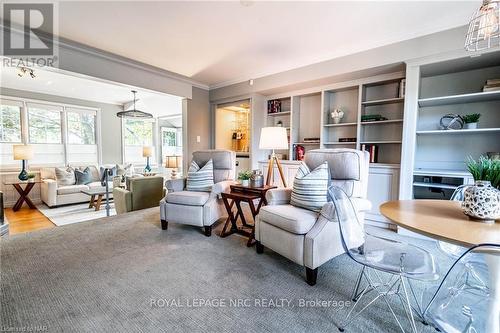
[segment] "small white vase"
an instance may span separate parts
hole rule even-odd
[[[246,179],[248,180],[240,180],[241,185],[244,186],[249,186],[250,182],[250,180]]]
[[[464,192],[464,198],[462,205],[463,212],[472,219],[481,220],[485,222],[493,222],[495,220],[500,218],[500,191],[491,186],[490,181],[476,181],[474,186],[467,187]]]
[[[333,120],[334,125],[335,124],[339,124],[341,119],[340,117],[334,117],[332,118]]]
[[[478,123],[479,122],[474,122],[476,123],[465,123],[464,126],[465,129],[477,129]]]

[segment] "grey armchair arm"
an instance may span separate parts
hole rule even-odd
[[[230,187],[231,185],[235,185],[238,183],[235,181],[225,180],[227,181],[222,181],[215,184],[214,185],[212,188],[211,194],[210,196],[211,198],[220,197],[220,194],[225,192],[229,192],[230,191]]]
[[[274,189],[268,190],[266,194],[266,198],[268,205],[285,205],[290,203],[292,190],[291,188],[276,188],[278,189]]]
[[[183,191],[185,187],[186,183],[186,178],[181,178],[183,179],[171,179],[167,180],[165,186],[168,192],[176,192]]]

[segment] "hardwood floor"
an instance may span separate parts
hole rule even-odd
[[[44,229],[53,228],[57,225],[52,223],[49,219],[36,209],[30,209],[27,207],[22,207],[19,211],[15,212],[10,208],[6,208],[4,211],[7,219],[9,223],[9,234],[12,235]]]

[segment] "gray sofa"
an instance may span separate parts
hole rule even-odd
[[[261,208],[256,220],[255,233],[257,253],[262,253],[265,246],[306,268],[306,281],[311,285],[315,285],[319,266],[344,252],[341,241],[338,224],[330,222],[333,216],[334,210],[333,204],[329,202],[324,205],[320,213],[311,211],[290,205],[291,188],[281,188],[268,191],[266,197],[268,205]],[[351,199],[357,212],[359,220],[363,222],[365,212],[371,209],[371,203],[366,199],[367,193],[369,162],[369,156],[368,152],[351,149],[320,149],[307,152],[305,156],[305,162],[311,170],[315,168],[324,162],[328,160],[331,178],[330,183],[340,187],[346,192]]]
[[[235,175],[236,159],[235,152],[227,150],[205,150],[193,152],[193,160],[201,166],[205,165],[210,158],[213,160],[214,172],[214,185],[211,192],[198,192],[185,190],[186,184],[186,179],[175,179],[166,181],[167,193],[165,197],[160,203],[160,214],[162,229],[166,231],[169,222],[195,226],[204,228],[205,235],[210,237],[213,224],[226,213],[224,207],[220,194],[223,192],[228,191],[231,184],[235,184]]]

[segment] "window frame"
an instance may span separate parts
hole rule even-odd
[[[19,136],[20,140],[18,141],[2,141],[1,137],[0,139],[0,144],[19,144],[23,142],[23,108],[24,104],[21,102],[10,99],[4,98],[0,95],[0,105],[4,105],[19,108],[19,121],[20,119],[19,125],[20,123]]]
[[[155,158],[151,161],[150,165],[155,167],[159,165],[158,155],[159,157],[158,146],[159,139],[158,136],[158,118],[147,118],[141,119],[139,118],[135,120],[138,120],[152,123],[152,145],[154,153]],[[126,119],[135,119],[132,117],[125,117],[121,119],[122,144],[122,162],[123,164],[127,163],[131,163],[135,165],[142,166],[146,166],[146,160],[142,163],[138,164],[137,161],[128,161],[126,154],[126,146],[133,146],[137,147],[140,145],[127,145],[125,140],[126,132]],[[142,148],[145,145],[141,145]]]
[[[55,144],[63,146],[64,165],[68,165],[68,147],[76,144],[70,144],[68,141],[68,127],[67,116],[68,108],[72,113],[71,109],[78,109],[90,112],[95,112],[95,144],[97,152],[97,162],[100,166],[102,163],[102,146],[101,123],[101,109],[96,107],[91,107],[80,105],[53,102],[45,100],[33,99],[17,97],[5,95],[0,95],[0,100],[4,100],[21,104],[21,142],[0,142],[0,145],[27,144],[34,145],[52,145],[54,144],[40,143],[29,143],[29,136],[28,104],[37,104],[41,106],[47,106],[50,108],[62,108],[61,115],[61,143]],[[0,167],[1,170],[17,169],[18,165],[16,163]],[[53,166],[53,163],[44,164],[38,163],[32,166],[38,167]]]

